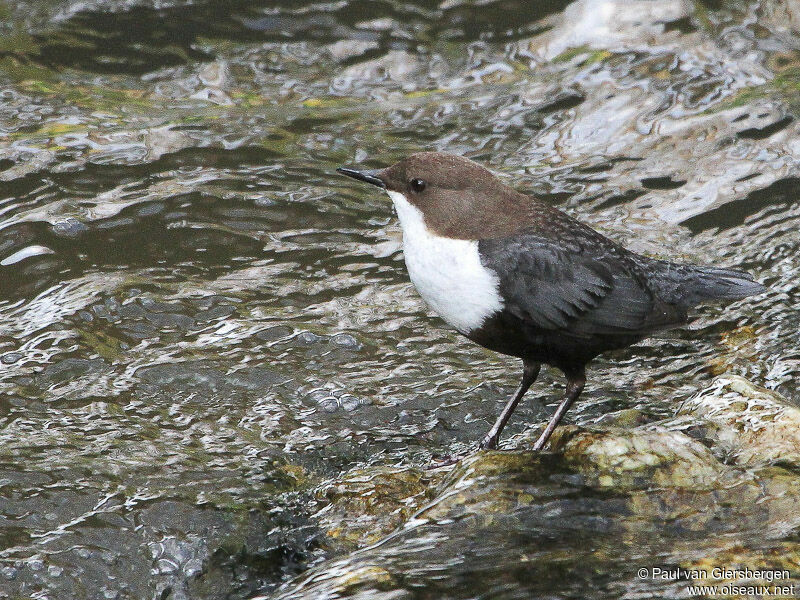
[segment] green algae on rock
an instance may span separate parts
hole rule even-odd
[[[778,393],[756,385],[741,376],[725,375],[717,378],[712,385],[684,403],[678,414],[697,418],[705,425],[703,436],[717,446],[717,450],[742,466],[755,466],[770,463],[784,464],[794,468],[800,467],[800,409],[790,403]]]
[[[528,550],[512,568],[520,594],[545,593],[545,584],[565,586],[547,577],[591,567],[597,573],[619,570],[619,553],[636,546],[638,556],[653,554],[662,563],[697,568],[705,564],[723,564],[736,548],[754,564],[777,564],[770,558],[781,538],[800,527],[800,487],[795,473],[775,466],[755,472],[722,463],[699,442],[677,431],[646,429],[591,431],[572,426],[558,428],[549,453],[533,453],[523,449],[536,435],[535,429],[515,438],[518,450],[501,452],[479,451],[436,479],[430,480],[428,494],[422,491],[426,483],[414,471],[400,477],[400,498],[412,492],[415,498],[435,496],[386,537],[365,548],[317,566],[278,593],[279,599],[364,598],[385,600],[414,597],[415,590],[423,589],[433,597],[466,597],[448,590],[467,590],[469,578],[462,571],[442,568],[469,555],[503,551],[506,536],[527,534]],[[346,475],[340,484],[331,484],[325,489],[359,491],[366,499],[345,503],[327,517],[329,529],[337,516],[344,528],[359,521],[358,511],[374,512],[373,498],[381,497],[368,483],[376,480],[378,489],[386,485],[384,472],[378,471]],[[598,544],[576,544],[572,535],[575,523],[588,519],[596,523]],[[664,595],[679,593],[675,582],[664,584]],[[754,532],[760,533],[763,544],[747,544]],[[348,496],[333,492],[332,501]],[[388,505],[384,498],[376,506]],[[722,536],[708,536],[710,530]],[[630,573],[631,585],[637,576]]]
[[[315,515],[326,534],[349,550],[377,542],[409,518],[431,496],[432,488],[428,485],[435,476],[414,468],[367,467],[349,471],[341,478],[322,486],[317,492],[317,499],[326,505]]]
[[[572,436],[565,430],[554,444],[554,450],[563,454],[566,464],[586,477],[588,484],[596,487],[631,490],[649,486],[671,488],[714,489],[723,473],[722,466],[708,449],[698,442],[679,432],[635,430],[585,431],[574,430]]]

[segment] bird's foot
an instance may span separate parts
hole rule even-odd
[[[498,445],[498,438],[499,437],[495,436],[488,435],[482,439],[478,446],[479,450],[496,450]]]
[[[427,471],[451,466],[457,464],[468,454],[463,453],[462,454],[448,455],[433,458],[430,463],[425,469]]]
[[[426,469],[427,470],[432,470],[453,465],[458,463],[464,458],[470,455],[472,451],[468,450],[459,454],[451,455],[447,455],[440,457],[435,457]],[[478,445],[478,450],[497,450],[499,436],[486,435]]]

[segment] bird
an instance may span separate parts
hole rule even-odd
[[[560,421],[585,388],[587,364],[604,352],[625,348],[661,330],[687,324],[690,309],[705,301],[734,300],[762,293],[766,289],[748,273],[721,267],[679,263],[647,257],[629,250],[562,211],[504,184],[487,169],[467,158],[443,152],[417,152],[384,169],[373,170],[339,167],[337,172],[385,190],[393,202],[402,229],[404,259],[410,279],[427,305],[462,335],[487,349],[523,360],[521,381],[495,422],[477,446],[481,449],[496,449],[503,430],[520,401],[537,378],[542,363],[560,369],[567,380],[564,395],[548,423],[533,445],[533,450],[542,451]]]

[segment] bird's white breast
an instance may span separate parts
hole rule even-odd
[[[388,191],[397,211],[403,231],[404,257],[411,280],[426,303],[447,322],[461,332],[466,333],[481,326],[487,317],[500,310],[503,304],[499,291],[499,281],[496,274],[481,264],[477,241],[453,239],[437,235],[426,227],[422,212],[408,201],[402,193]]]

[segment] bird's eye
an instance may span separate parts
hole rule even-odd
[[[426,182],[422,179],[416,178],[412,178],[409,183],[411,190],[416,193],[420,193],[425,190],[426,186]]]

